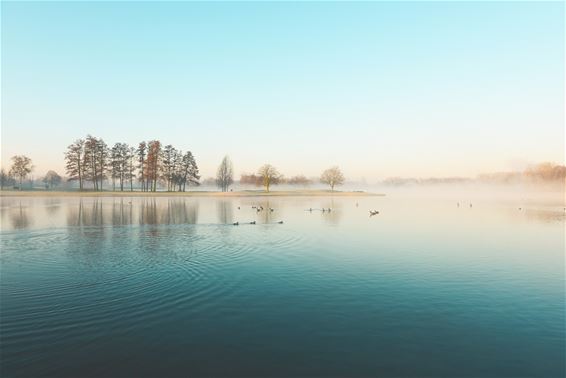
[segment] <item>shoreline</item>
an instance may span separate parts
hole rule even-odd
[[[205,191],[169,192],[157,191],[159,192],[123,191],[103,191],[99,192],[91,191],[28,191],[4,190],[0,192],[0,197],[236,197],[314,197],[355,197],[378,196],[384,196],[386,194],[357,191],[336,191],[316,190],[274,191],[268,192],[262,191],[248,190],[229,192]]]

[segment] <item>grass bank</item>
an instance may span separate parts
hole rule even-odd
[[[249,190],[228,192],[208,191],[167,192],[165,191],[152,192],[128,191],[121,192],[111,191],[103,191],[99,192],[91,191],[44,191],[40,190],[28,191],[5,190],[0,192],[0,197],[285,197],[318,196],[322,197],[326,196],[343,197],[383,196],[384,194],[356,191],[343,191],[317,190],[296,190],[274,191],[267,192],[260,190]]]

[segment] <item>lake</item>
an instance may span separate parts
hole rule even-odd
[[[564,234],[565,216],[562,204],[478,199],[470,206],[468,199],[390,195],[383,197],[250,197],[230,198],[194,197],[100,198],[4,197],[1,204],[0,327],[0,372],[3,377],[52,377],[313,376],[369,377],[378,376],[558,377],[566,374]],[[379,214],[370,218],[369,210],[379,210]],[[260,213],[251,206],[264,206]]]

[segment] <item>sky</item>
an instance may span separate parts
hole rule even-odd
[[[516,170],[541,161],[564,162],[565,53],[564,2],[192,2],[1,2],[1,166],[9,167],[11,155],[22,154],[32,157],[38,177],[51,168],[64,174],[64,150],[72,141],[90,134],[103,138],[109,145],[122,141],[136,146],[142,140],[157,139],[194,154],[204,177],[213,176],[224,154],[231,156],[237,174],[254,172],[264,163],[274,164],[284,175],[318,176],[323,169],[338,164],[348,179],[370,181],[389,177],[472,176],[485,172]]]

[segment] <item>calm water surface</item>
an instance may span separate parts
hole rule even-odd
[[[0,215],[2,221],[0,267],[0,373],[3,377],[36,376],[70,377],[293,376],[520,376],[557,377],[565,375],[564,207],[528,204],[521,211],[514,202],[482,201],[459,206],[452,200],[387,197],[352,198],[82,198],[2,198]],[[310,208],[332,208],[332,212],[304,211]],[[255,204],[275,210],[256,213]],[[368,217],[369,208],[380,210],[379,216]]]

